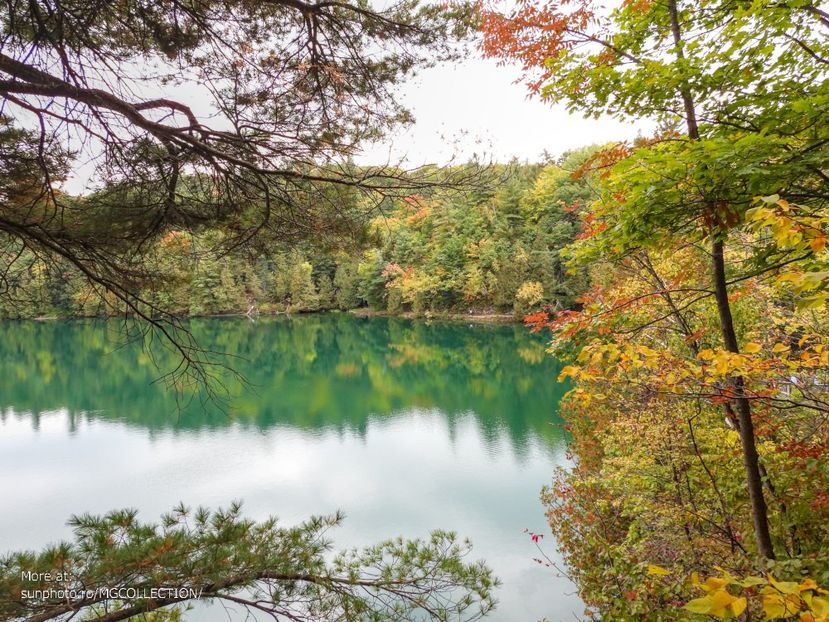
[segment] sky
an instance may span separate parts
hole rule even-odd
[[[359,164],[376,164],[406,158],[411,165],[431,163],[444,164],[451,160],[464,161],[476,153],[491,161],[504,162],[513,158],[529,161],[539,161],[544,151],[556,156],[570,149],[591,144],[635,138],[638,132],[648,133],[648,124],[643,122],[625,123],[608,118],[588,119],[568,113],[563,105],[544,103],[537,98],[528,99],[526,86],[514,83],[520,74],[516,66],[499,66],[491,59],[469,58],[460,63],[446,64],[427,70],[402,88],[400,95],[401,102],[413,111],[417,122],[383,143],[370,146],[358,160]]]
[[[568,150],[592,144],[635,138],[638,133],[649,134],[648,122],[623,122],[609,118],[591,119],[568,113],[563,104],[542,103],[538,98],[529,98],[527,88],[515,80],[521,75],[518,66],[500,66],[493,60],[474,55],[460,62],[444,63],[424,71],[401,87],[398,94],[400,102],[414,113],[416,123],[396,132],[380,143],[366,146],[363,154],[355,159],[361,165],[405,164],[413,168],[425,164],[442,164],[466,162],[476,155],[484,162],[507,162],[513,159],[529,162],[540,162],[545,151],[555,157]],[[149,89],[141,94],[147,98],[165,96],[175,98],[191,107],[199,118],[209,119],[213,113],[211,100],[198,85],[187,83],[174,87],[160,87],[157,93]],[[67,192],[83,194],[92,190],[91,182],[97,163],[80,156],[64,187]]]

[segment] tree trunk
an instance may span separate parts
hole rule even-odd
[[[768,559],[775,559],[768,522],[768,513],[763,491],[761,472],[754,431],[750,403],[744,391],[744,382],[742,376],[734,376],[729,379],[737,412],[747,486],[751,505],[755,536],[759,552]],[[724,258],[724,244],[722,240],[715,237],[712,246],[713,279],[724,347],[730,352],[739,353],[739,350],[728,297]]]
[[[729,382],[737,412],[743,457],[755,536],[759,552],[768,559],[775,559],[769,527],[767,506],[765,501],[750,404],[744,390],[744,382],[741,376],[729,377]],[[730,352],[739,353],[739,349],[728,297],[724,255],[724,242],[717,231],[712,231],[712,262],[714,286],[724,347]],[[693,97],[688,87],[681,87],[680,92],[686,117],[687,132],[690,139],[696,140],[700,138]],[[671,23],[671,30],[678,58],[683,58],[681,33],[677,0],[669,0],[668,5]],[[711,222],[716,223],[716,214],[711,213]]]

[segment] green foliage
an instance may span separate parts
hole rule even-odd
[[[324,309],[331,309],[335,308],[336,300],[334,285],[331,278],[328,274],[322,273],[317,280],[317,295],[319,308]]]
[[[829,209],[829,115],[828,13],[816,2],[781,3],[667,0],[623,2],[610,11],[589,0],[564,3],[484,2],[484,48],[489,55],[522,62],[533,91],[588,115],[654,120],[654,135],[603,149],[589,162],[598,184],[598,199],[581,211],[582,231],[566,251],[572,265],[590,269],[593,285],[579,309],[552,317],[537,313],[538,326],[553,329],[555,351],[575,354],[564,374],[577,383],[567,406],[577,464],[544,493],[550,520],[586,602],[602,620],[692,620],[706,614],[721,619],[815,619],[822,615],[822,596],[808,585],[825,584],[828,504],[827,489],[826,371],[829,366],[825,244]],[[679,577],[721,566],[736,576],[764,575],[764,603],[752,601],[751,594],[712,587],[702,598],[694,584],[642,571],[656,561]],[[781,584],[819,603],[819,615],[797,594],[780,595]]]
[[[313,273],[313,267],[308,261],[300,261],[292,265],[288,277],[288,309],[299,311],[313,311],[319,309],[319,301],[312,275]]]
[[[175,230],[147,248],[142,259],[145,271],[156,276],[143,284],[141,296],[152,313],[198,316],[263,311],[307,312],[332,309],[349,310],[364,306],[393,313],[463,312],[524,314],[548,303],[562,309],[571,306],[585,282],[583,271],[567,272],[560,251],[574,239],[579,225],[575,210],[595,196],[585,176],[575,180],[573,174],[596,149],[585,149],[567,154],[557,164],[503,166],[492,171],[498,178],[497,188],[469,193],[433,189],[426,195],[415,195],[390,203],[384,214],[368,224],[370,236],[329,246],[319,242],[235,248],[230,252],[219,252],[229,244],[229,235],[217,229],[193,233]],[[100,287],[92,287],[76,268],[53,261],[46,262],[27,251],[18,256],[12,242],[2,258],[8,265],[11,295],[0,301],[0,317],[58,316],[62,317],[110,315],[124,311],[124,304]],[[518,301],[519,290],[527,283],[538,284],[531,292],[526,289]]]
[[[27,552],[11,553],[0,559],[0,615],[7,620],[50,620],[106,608],[108,620],[126,619],[196,599],[226,599],[251,610],[265,610],[277,617],[289,611],[294,616],[325,620],[371,621],[413,619],[440,621],[476,619],[495,607],[492,591],[499,584],[484,563],[465,561],[472,545],[458,540],[454,533],[435,531],[425,540],[392,539],[363,549],[348,550],[331,556],[328,532],[342,522],[342,516],[315,517],[296,526],[283,526],[273,517],[257,523],[242,516],[240,503],[224,510],[189,509],[180,505],[156,524],[140,523],[135,510],[114,511],[104,516],[81,515],[70,518],[75,541],[57,544],[37,553]],[[161,588],[175,591],[153,596],[151,590]],[[177,613],[151,619],[178,620]]]
[[[341,310],[350,310],[358,307],[360,303],[360,299],[358,293],[359,283],[357,262],[349,257],[341,258],[337,261],[336,270],[333,282],[336,291],[335,296],[335,307]]]
[[[416,313],[445,310],[487,310],[514,312],[520,317],[526,309],[546,304],[562,307],[570,307],[585,281],[579,273],[567,273],[562,264],[559,251],[576,236],[579,222],[571,210],[592,197],[592,191],[585,179],[574,180],[571,175],[588,156],[590,149],[567,155],[560,163],[543,166],[513,166],[501,171],[505,178],[496,191],[469,197],[437,194],[429,197],[417,196],[401,203],[396,210],[375,225],[382,240],[383,270],[370,272],[379,287],[381,283],[388,290],[386,308],[409,310]],[[528,280],[540,283],[543,294],[535,297],[530,304],[515,304],[518,291]]]

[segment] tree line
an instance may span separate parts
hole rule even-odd
[[[581,225],[574,209],[590,200],[595,191],[587,178],[573,179],[572,174],[595,148],[584,148],[545,164],[516,164],[493,167],[488,173],[490,182],[463,192],[441,189],[407,195],[365,215],[360,234],[337,236],[325,243],[305,241],[290,245],[276,241],[237,247],[224,252],[228,234],[220,228],[196,231],[173,229],[142,251],[142,261],[156,277],[144,283],[140,294],[149,313],[161,311],[177,316],[369,309],[392,313],[493,313],[522,315],[546,305],[569,309],[585,282],[584,272],[569,273],[561,261],[560,250],[574,239]],[[77,267],[66,261],[45,261],[28,249],[20,253],[10,244],[3,255],[8,292],[0,301],[0,315],[7,318],[65,317],[100,317],[131,312],[128,306],[109,291],[91,282]],[[76,196],[78,202],[98,200]],[[368,209],[354,206],[355,214]]]

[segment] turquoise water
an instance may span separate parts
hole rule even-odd
[[[436,528],[452,529],[473,540],[475,556],[486,559],[503,581],[494,620],[570,620],[582,608],[570,582],[532,561],[538,553],[523,529],[547,533],[538,494],[555,466],[566,464],[557,405],[565,389],[555,381],[560,366],[544,354],[544,342],[519,327],[437,323],[333,314],[289,318],[193,320],[188,326],[200,344],[232,354],[231,365],[244,375],[249,385],[229,384],[230,398],[225,411],[194,404],[180,412],[173,393],[153,381],[160,374],[151,357],[136,346],[120,344],[117,322],[10,322],[0,324],[3,372],[0,382],[0,499],[0,552],[37,548],[72,535],[65,522],[72,513],[104,512],[117,507],[136,507],[148,521],[179,503],[218,507],[240,498],[248,515],[259,518],[275,514],[288,523],[341,509],[348,517],[333,539],[340,546],[368,544],[394,535],[421,536]],[[189,619],[229,619],[226,610],[213,606]],[[172,355],[160,353],[155,361],[164,369],[173,364]],[[548,534],[544,551],[556,557]],[[241,612],[230,612],[230,619],[243,619]]]

